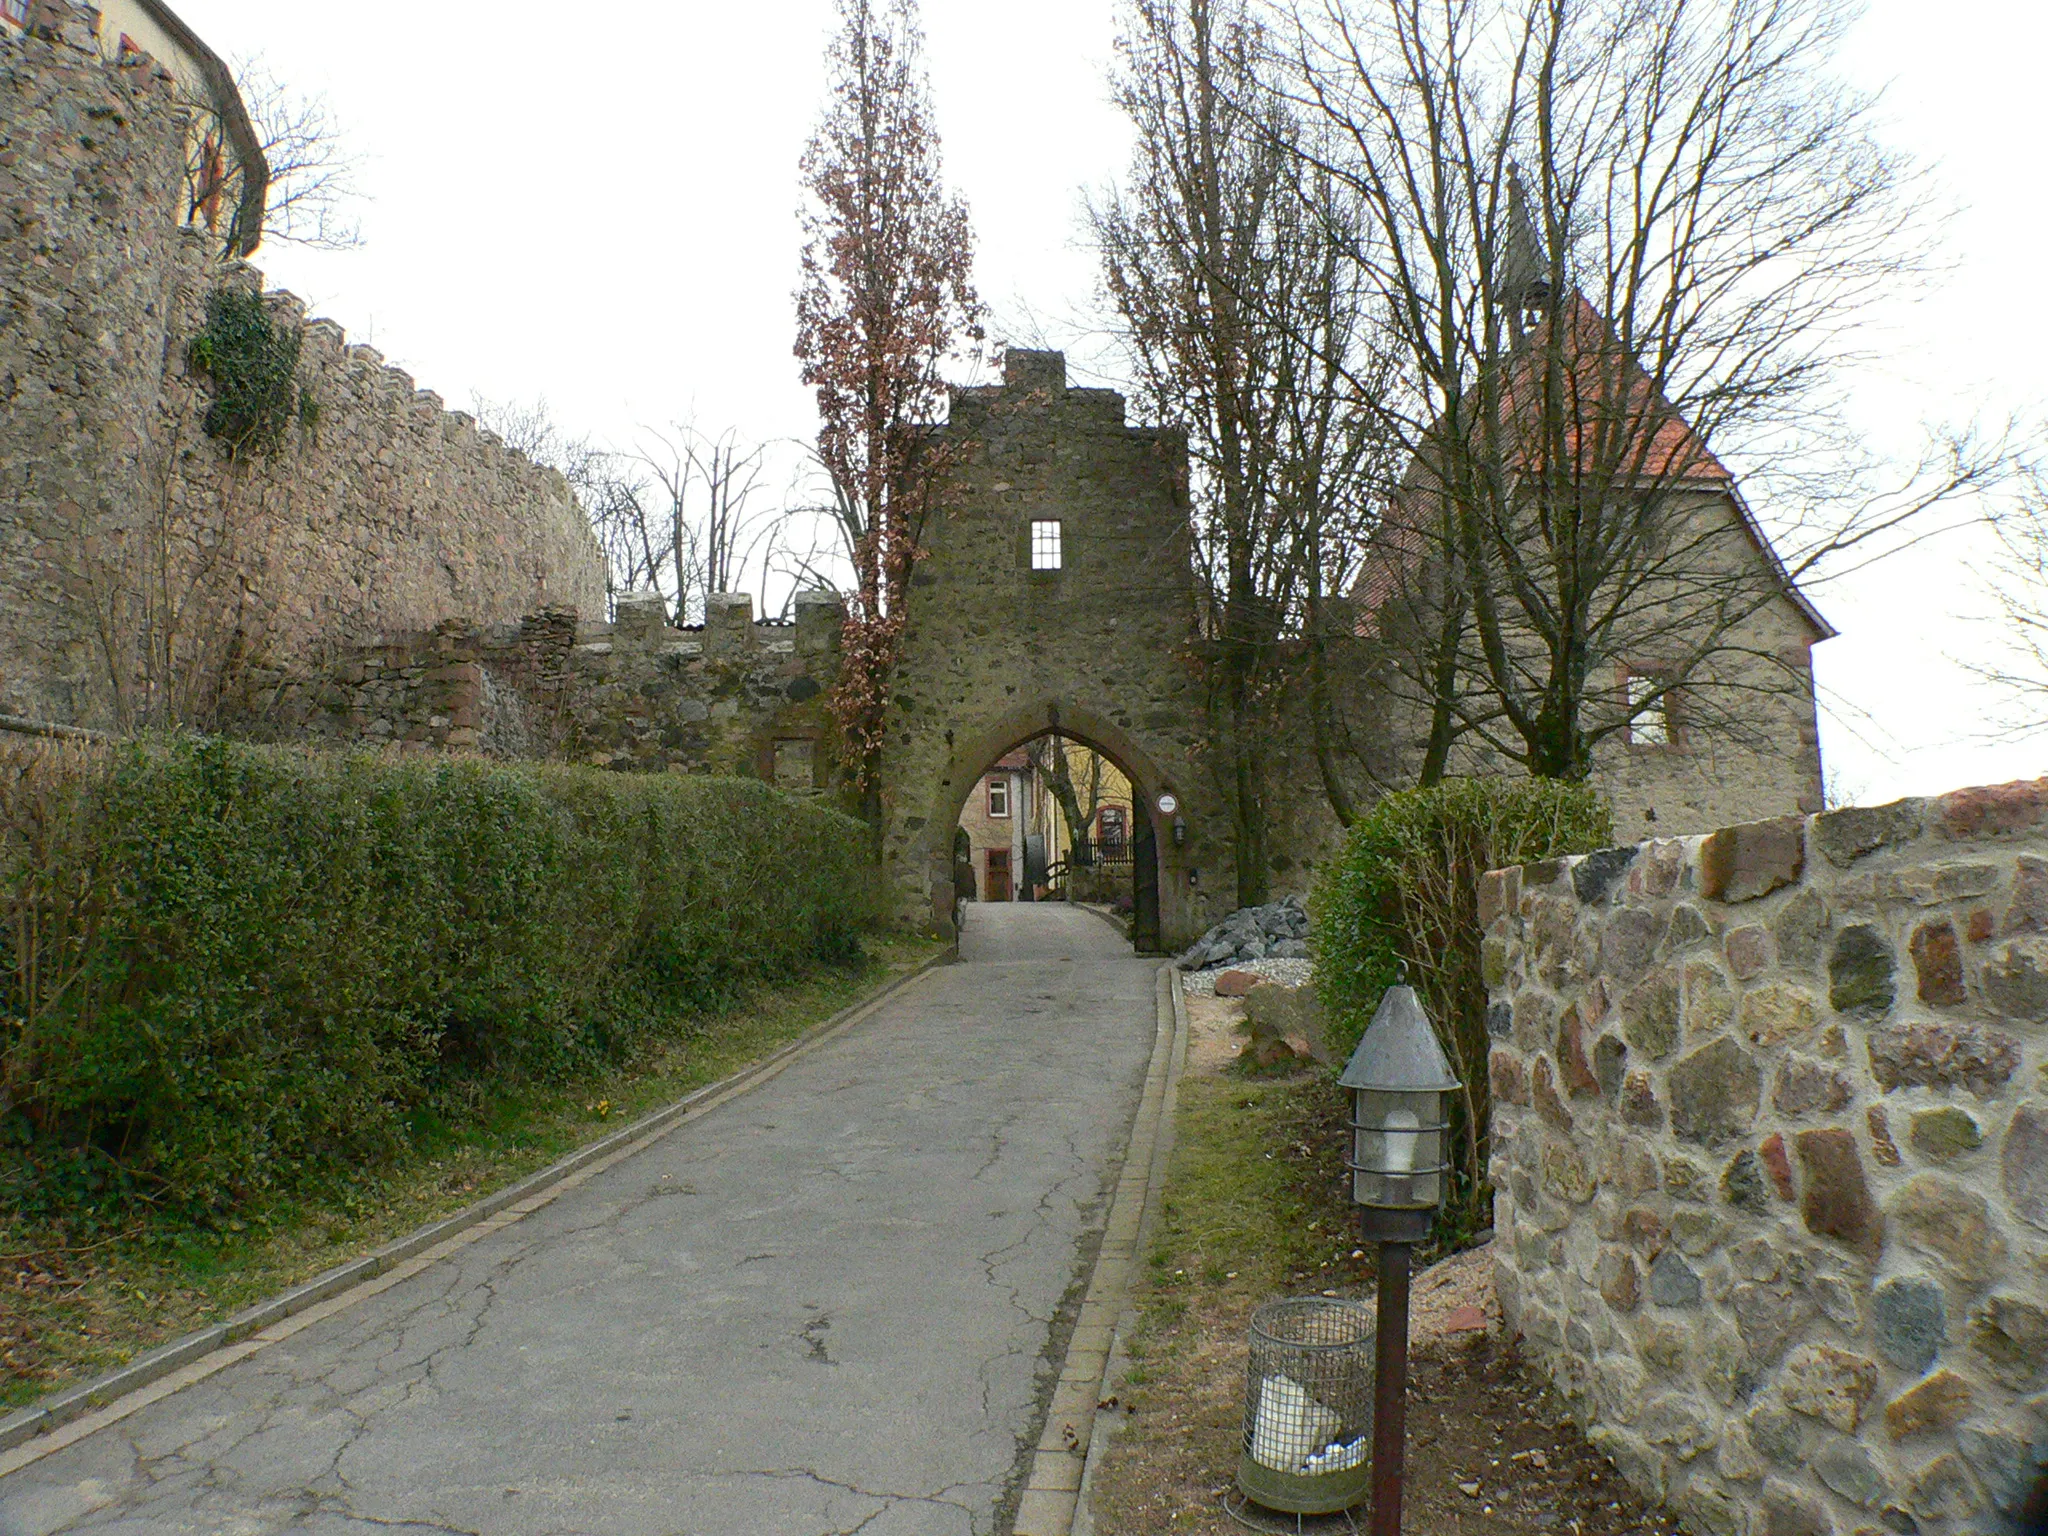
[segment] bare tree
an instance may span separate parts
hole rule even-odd
[[[1837,0],[1438,0],[1295,0],[1295,98],[1321,126],[1304,151],[1354,193],[1364,218],[1350,258],[1380,300],[1400,365],[1390,388],[1359,391],[1412,464],[1369,559],[1367,606],[1428,724],[1421,778],[1439,777],[1463,737],[1544,777],[1583,778],[1602,739],[1668,729],[1674,699],[1703,727],[1741,731],[1760,697],[1804,697],[1806,650],[1759,617],[1809,579],[1882,555],[1926,531],[1928,509],[2003,472],[2004,452],[1963,435],[1938,444],[1900,484],[1878,493],[1831,457],[1834,481],[1778,476],[1769,538],[1723,465],[1729,455],[1794,465],[1842,439],[1834,387],[1868,311],[1927,270],[1914,172],[1875,140],[1871,102],[1827,75],[1852,11]]]
[[[1998,734],[2018,741],[2048,732],[2048,477],[2037,469],[2029,475],[2025,491],[2015,502],[1994,512],[1989,519],[1998,544],[1987,582],[1998,609],[1991,641],[1966,664],[2002,696],[2003,706],[1995,722]]]
[[[850,748],[852,773],[872,800],[879,761],[888,684],[900,646],[904,600],[938,482],[947,466],[920,427],[938,419],[947,400],[942,364],[982,341],[981,307],[971,283],[972,236],[965,206],[944,191],[914,0],[836,0],[840,27],[827,54],[829,99],[801,162],[807,200],[795,351],[819,404],[819,457],[828,472],[855,576],[834,711]]]
[[[654,520],[665,531],[669,562],[667,579],[656,583],[671,594],[677,623],[702,619],[709,594],[739,590],[749,571],[757,569],[785,513],[759,502],[766,474],[767,445],[744,443],[735,429],[710,435],[685,422],[664,432],[647,429],[632,457],[662,504]]]
[[[1082,747],[1083,771],[1077,780],[1072,754],[1079,745],[1055,733],[1036,738],[1027,748],[1037,769],[1046,779],[1069,829],[1071,863],[1080,867],[1093,864],[1093,826],[1101,808],[1103,784],[1103,759],[1091,749]]]
[[[743,590],[758,578],[765,613],[768,580],[795,544],[784,539],[786,525],[803,521],[805,509],[766,499],[771,444],[748,442],[735,428],[710,433],[687,421],[659,430],[646,427],[629,451],[600,447],[591,438],[570,438],[558,425],[546,400],[497,402],[477,395],[472,406],[480,425],[533,461],[560,470],[583,507],[606,555],[609,594],[657,589],[666,597],[675,623],[702,622],[709,593]]]
[[[280,566],[290,543],[281,537],[290,495],[244,462],[226,458],[211,479],[184,469],[192,446],[175,432],[144,460],[133,516],[73,528],[64,551],[65,575],[95,644],[107,716],[118,731],[215,727],[249,669],[265,662],[268,611],[257,590],[266,577],[288,584],[294,573]]]
[[[624,593],[664,590],[664,579],[672,572],[671,557],[678,538],[660,488],[631,455],[607,453],[591,462],[576,492],[606,558],[608,601],[613,604]],[[694,559],[693,543],[687,553]]]
[[[544,396],[530,401],[496,400],[474,394],[470,407],[479,427],[535,463],[560,471],[583,510],[605,556],[608,603],[622,593],[656,588],[665,569],[671,538],[661,519],[661,505],[646,472],[632,457],[600,446],[589,437],[572,438],[558,424]]]
[[[1141,408],[1188,431],[1212,765],[1232,815],[1240,903],[1264,901],[1268,876],[1267,823],[1280,721],[1307,696],[1326,790],[1339,817],[1350,819],[1350,793],[1338,766],[1323,603],[1347,586],[1372,516],[1383,441],[1358,389],[1374,375],[1369,290],[1347,258],[1356,211],[1348,185],[1312,165],[1299,115],[1276,87],[1266,35],[1247,0],[1129,0],[1115,97],[1138,133],[1128,185],[1092,201],[1088,216]]]
[[[264,238],[321,249],[349,249],[361,244],[360,225],[352,209],[362,196],[355,179],[360,159],[348,148],[342,128],[325,96],[303,94],[281,83],[262,62],[250,59],[237,63],[236,82],[270,172],[261,233]],[[219,171],[211,161],[190,178],[198,197],[218,196]],[[211,135],[195,139],[195,152],[217,161],[220,153]]]

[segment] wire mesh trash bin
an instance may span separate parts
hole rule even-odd
[[[1257,1309],[1251,1321],[1242,1450],[1236,1480],[1243,1495],[1263,1507],[1292,1514],[1330,1514],[1360,1503],[1370,1489],[1374,1342],[1373,1312],[1358,1303],[1324,1298],[1291,1298],[1266,1303]]]

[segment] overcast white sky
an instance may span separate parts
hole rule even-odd
[[[565,427],[622,443],[639,427],[686,419],[759,438],[807,439],[815,422],[790,353],[797,252],[795,164],[820,104],[826,0],[627,0],[591,10],[518,0],[489,7],[423,0],[380,17],[272,0],[173,0],[178,11],[223,55],[258,57],[294,88],[326,94],[361,157],[363,246],[341,254],[267,246],[257,264],[460,408],[473,397],[547,401]],[[2048,307],[2038,270],[2048,238],[2038,146],[2038,60],[2048,56],[2048,7],[2027,0],[1874,0],[1840,66],[1854,82],[1884,87],[1893,143],[1934,164],[1957,213],[1945,226],[1953,273],[1936,293],[1888,314],[1881,363],[1856,382],[1858,413],[1876,441],[1910,451],[1921,420],[2048,410]],[[931,72],[949,183],[969,201],[977,230],[979,286],[1002,316],[1043,315],[1049,330],[1087,310],[1095,267],[1077,237],[1078,192],[1121,171],[1127,139],[1104,89],[1114,39],[1110,0],[924,0]],[[1962,535],[1815,594],[1842,636],[1817,649],[1826,761],[1838,788],[1864,802],[2048,772],[2048,735],[2017,746],[1983,740],[1988,701],[1953,658],[1982,645],[1981,538]]]

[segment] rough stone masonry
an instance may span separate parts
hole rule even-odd
[[[261,274],[226,257],[205,229],[184,225],[185,112],[166,73],[143,54],[108,62],[96,44],[97,12],[72,0],[38,0],[27,31],[0,33],[0,521],[0,708],[67,723],[106,723],[137,646],[159,645],[187,672],[240,656],[278,665],[313,665],[334,648],[392,634],[423,634],[451,617],[482,625],[514,621],[551,603],[601,614],[605,593],[603,557],[566,482],[440,405],[439,398],[282,292],[267,296],[272,323],[304,336],[298,379],[307,402],[278,453],[234,460],[202,430],[212,390],[187,359],[215,289],[260,290]],[[193,597],[151,601],[163,589]]]
[[[798,593],[794,623],[754,622],[747,594],[713,594],[704,626],[671,627],[660,593],[624,594],[612,623],[581,623],[575,610],[552,608],[514,623],[484,626],[450,619],[429,632],[359,647],[318,674],[254,668],[234,710],[243,735],[397,750],[477,752],[499,757],[565,759],[623,771],[720,773],[760,776],[801,794],[826,789],[834,728],[825,698],[838,673],[845,605],[829,590]]]
[[[1715,1536],[2005,1533],[2048,1460],[2048,778],[1661,841],[1487,875],[1481,899],[1490,1012],[1498,1287],[1509,1324],[1629,1481]]]

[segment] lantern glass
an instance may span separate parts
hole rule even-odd
[[[1445,1097],[1437,1092],[1390,1092],[1354,1088],[1353,1199],[1359,1205],[1391,1209],[1433,1209],[1441,1203],[1444,1191]]]

